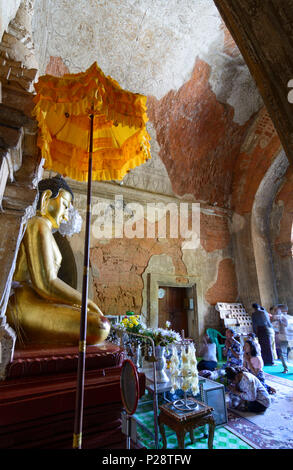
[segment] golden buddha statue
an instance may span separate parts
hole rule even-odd
[[[39,184],[39,198],[37,208],[37,214],[29,220],[18,254],[15,271],[13,279],[17,286],[10,297],[6,314],[8,322],[16,331],[20,340],[25,343],[74,345],[78,345],[80,330],[80,316],[82,297],[79,292],[58,278],[58,271],[61,264],[62,256],[52,233],[52,229],[58,229],[63,220],[67,221],[69,207],[73,199],[73,193],[64,178],[57,177],[41,180]],[[88,299],[87,330],[87,344],[96,344],[106,340],[110,330],[110,324],[97,305],[92,301]]]

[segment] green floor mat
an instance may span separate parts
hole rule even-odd
[[[293,380],[293,367],[292,363],[287,362],[288,368],[288,374],[282,374],[283,368],[281,361],[277,360],[279,361],[275,361],[275,364],[277,365],[271,366],[264,366],[263,369],[266,373],[282,378],[290,380]]]
[[[145,427],[150,431],[148,432],[138,424],[137,427],[138,439],[147,449],[155,449],[154,437],[150,436],[149,432],[154,432],[154,419],[153,410],[146,404],[140,407],[135,415],[135,416],[138,421],[142,422]],[[253,448],[229,431],[224,427],[220,427],[215,429],[213,445],[213,449],[251,449]],[[189,433],[186,433],[185,440],[185,449],[208,449],[208,438],[203,436],[204,427],[193,430],[195,442],[191,445]],[[165,426],[165,430],[167,442],[167,449],[174,449],[178,448],[177,439],[176,434],[169,428]],[[162,440],[160,443],[160,448],[162,448]]]

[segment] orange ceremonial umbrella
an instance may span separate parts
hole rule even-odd
[[[87,305],[88,297],[88,279],[91,209],[91,181],[121,180],[129,170],[145,162],[150,158],[150,138],[145,127],[147,120],[145,96],[124,90],[110,76],[106,77],[95,62],[86,72],[74,74],[67,74],[60,78],[48,75],[42,76],[35,86],[37,93],[34,99],[35,103],[33,114],[37,118],[39,129],[38,143],[45,161],[45,168],[79,181],[87,181],[87,208],[85,238],[84,266],[79,347],[77,387],[73,443],[73,448],[81,448],[82,438],[83,403],[86,345]]]

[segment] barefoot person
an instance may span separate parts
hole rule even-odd
[[[275,308],[273,312],[273,325],[275,329],[276,335],[276,344],[277,350],[283,366],[283,373],[286,374],[288,373],[288,365],[287,363],[288,359],[288,355],[289,341],[293,341],[293,334],[292,330],[288,328],[289,324],[288,319],[288,307],[282,304],[278,304]]]

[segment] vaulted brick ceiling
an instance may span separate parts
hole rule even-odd
[[[233,181],[241,176],[235,174],[235,169],[239,172],[239,156],[243,155],[242,148],[249,130],[254,126],[259,113],[263,111],[263,102],[248,68],[218,11],[213,0],[179,0],[165,2],[158,0],[117,0],[99,1],[35,0],[33,26],[35,48],[41,74],[46,73],[61,74],[67,71],[76,72],[86,69],[95,60],[104,71],[117,80],[122,87],[148,96],[149,131],[152,138],[152,153],[153,161],[134,171],[139,175],[144,172],[157,173],[170,183],[165,192],[181,196],[189,194],[201,201],[225,207],[233,207]],[[272,159],[279,147],[279,143],[273,142]],[[126,184],[135,180],[126,177]],[[142,189],[149,189],[147,181]]]
[[[280,137],[283,146],[289,159],[293,164],[293,105],[288,98],[288,93],[293,86],[288,87],[289,82],[293,80],[293,61],[292,57],[293,49],[292,42],[293,2],[289,0],[284,1],[276,0],[214,0],[226,24],[238,45],[247,63],[259,89],[272,120]]]

